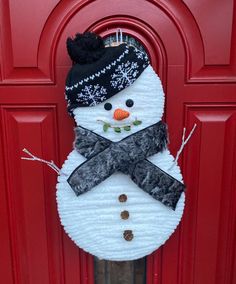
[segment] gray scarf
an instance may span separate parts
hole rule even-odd
[[[149,194],[155,199],[174,210],[182,192],[185,188],[184,184],[174,178],[146,159],[147,158],[161,151],[166,148],[167,140],[167,136],[166,125],[161,121],[127,137],[118,142],[113,142],[91,131],[80,126],[75,128],[76,138],[74,144],[76,150],[87,159],[87,160],[76,168],[67,180],[70,185],[76,194],[79,195],[90,190],[95,186],[99,184],[114,173],[118,171],[129,175],[133,182],[137,184],[140,188]]]

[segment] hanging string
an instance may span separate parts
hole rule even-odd
[[[119,28],[118,31],[120,34],[120,44],[124,43],[123,42],[123,33],[121,28]]]
[[[26,153],[30,156],[30,158],[28,157],[21,157],[21,159],[25,160],[38,161],[44,163],[51,168],[58,174],[60,173],[60,169],[57,167],[53,161],[47,161],[37,157],[31,153],[31,152],[24,148],[22,151]]]
[[[195,123],[190,133],[186,139],[185,140],[186,129],[184,126],[182,138],[182,143],[176,155],[176,157],[173,164],[172,165],[169,169],[170,170],[176,165],[177,165],[178,160],[185,146],[186,145],[193,134],[197,126],[197,124]]]
[[[116,44],[119,44],[119,37],[118,30],[116,30]]]
[[[117,46],[123,43],[123,32],[121,28],[118,28],[116,31],[115,38],[115,42],[114,40],[113,45],[110,41],[110,46]]]

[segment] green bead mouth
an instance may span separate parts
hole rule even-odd
[[[98,122],[102,122],[103,124],[103,131],[106,132],[107,132],[109,128],[113,129],[113,131],[117,133],[121,133],[123,131],[130,131],[133,126],[137,126],[143,123],[142,122],[142,121],[137,119],[137,117],[134,121],[129,124],[122,125],[118,126],[120,125],[113,125],[109,123],[102,120],[97,120]]]

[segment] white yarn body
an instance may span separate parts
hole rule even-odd
[[[67,179],[74,169],[87,160],[74,149],[67,158],[62,167],[57,186],[57,198],[58,210],[61,222],[70,238],[82,249],[102,259],[122,261],[140,258],[151,253],[162,245],[174,231],[181,219],[183,213],[185,196],[183,192],[179,200],[175,211],[165,206],[138,187],[128,176],[117,172],[89,191],[77,197],[67,182]],[[120,107],[124,108],[125,99],[133,99],[134,107],[130,112],[131,114],[128,121],[135,117],[143,121],[140,126],[133,126],[130,132],[124,131],[117,133],[110,129],[105,134],[97,119],[101,119],[114,124],[111,114],[105,111],[102,104],[95,107],[76,109],[74,113],[77,124],[87,128],[113,141],[118,141],[142,129],[159,121],[163,115],[164,95],[160,81],[150,65],[134,83],[134,84],[108,100],[115,108]],[[178,165],[172,166],[175,158],[169,153],[169,149],[148,158],[151,162],[182,182],[182,176]],[[126,241],[123,236],[124,230],[132,230],[133,236],[132,241]],[[129,212],[128,220],[122,220],[120,213],[125,210]],[[119,197],[122,193],[127,196],[127,202],[120,202]]]

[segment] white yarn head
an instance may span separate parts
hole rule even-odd
[[[92,107],[79,107],[74,110],[75,119],[77,124],[93,131],[96,133],[113,141],[118,141],[124,138],[161,120],[163,114],[164,104],[164,95],[161,82],[151,66],[149,65],[142,73],[138,79],[130,86],[104,102]],[[120,109],[129,112],[129,117],[118,121],[113,116],[116,109]],[[112,106],[112,110],[107,110],[103,107],[109,102]],[[126,100],[132,100],[134,104],[130,107],[126,106]],[[104,123],[107,123],[111,125],[105,133],[103,127]],[[124,125],[131,125],[130,131],[122,130]],[[135,126],[132,124],[136,119],[143,122],[139,125]],[[121,127],[121,132],[119,133],[115,132],[113,127],[116,127]]]

